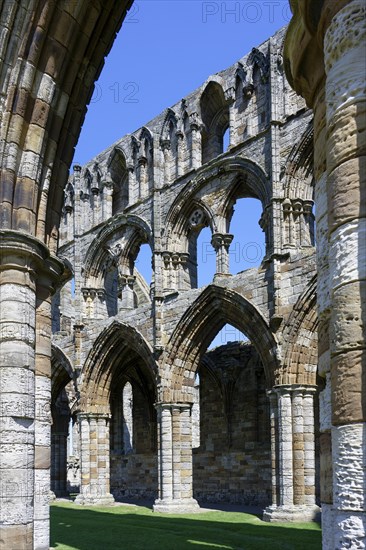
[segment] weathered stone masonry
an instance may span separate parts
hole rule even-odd
[[[54,344],[64,351],[74,369],[73,381],[80,395],[68,412],[80,426],[80,503],[109,502],[112,497],[156,498],[156,511],[186,511],[198,508],[194,495],[201,500],[220,500],[268,506],[265,517],[270,520],[313,518],[315,513],[315,445],[313,401],[316,391],[315,249],[313,232],[312,116],[286,82],[282,60],[284,29],[228,69],[212,76],[198,89],[139,130],[121,139],[83,167],[76,165],[66,187],[59,254],[68,261],[74,278],[60,290],[54,301]],[[230,276],[230,224],[237,200],[247,197],[259,198],[263,211],[259,222],[265,234],[266,250],[261,267]],[[229,357],[215,367],[212,353],[204,355],[209,343],[226,322],[234,325],[247,334],[252,344],[239,353],[229,346],[224,353]],[[217,269],[213,283],[204,289],[197,288],[197,236],[205,225],[211,229]],[[148,242],[152,252],[153,280],[149,287],[134,265],[141,245]],[[196,402],[195,373],[200,372],[200,431],[192,459],[192,441],[197,437],[192,424],[192,406]],[[223,135],[228,127],[231,140],[227,151],[223,151]],[[128,384],[133,392],[127,400]]]
[[[96,79],[131,2],[12,0],[0,3],[0,204],[0,546],[12,550],[49,548],[49,472],[52,459],[53,489],[62,492],[67,482],[77,483],[81,456],[81,501],[111,501],[109,467],[119,460],[114,431],[115,406],[127,381],[134,387],[136,441],[146,442],[141,454],[125,454],[130,487],[137,488],[133,458],[143,457],[151,474],[157,462],[159,491],[158,510],[193,509],[191,431],[198,442],[196,413],[191,427],[191,407],[197,407],[196,372],[211,363],[203,354],[213,336],[227,321],[247,333],[259,358],[269,392],[271,449],[271,505],[266,512],[270,519],[281,518],[313,506],[313,440],[311,414],[316,369],[325,382],[320,397],[320,476],[324,549],[365,548],[364,464],[365,338],[364,158],[365,154],[365,6],[361,0],[291,0],[293,15],[281,59],[281,33],[216,79],[179,104],[132,137],[110,162],[102,155],[67,181],[73,151]],[[262,224],[266,234],[266,257],[261,268],[229,277],[230,213],[235,200],[246,195],[260,198],[263,208]],[[210,226],[217,255],[217,272],[213,285],[195,290],[195,238],[203,223]],[[154,281],[150,290],[133,267],[140,242],[149,242],[153,253]],[[61,285],[61,318],[56,319],[52,346],[50,296]],[[317,226],[317,261],[311,248],[312,172],[314,176]],[[202,373],[202,424],[209,409],[209,393],[221,385],[217,379],[205,387]],[[283,64],[290,83],[314,111],[314,136],[303,101],[290,90],[282,71]],[[221,135],[230,124],[230,149],[221,157]],[[56,259],[61,213],[65,260]],[[207,481],[193,472],[193,486],[208,493]],[[66,479],[62,464],[67,454],[74,457]],[[70,271],[75,273],[75,298],[69,282]],[[203,434],[202,443],[215,439],[214,432]],[[212,469],[225,479],[218,460]],[[65,429],[71,411],[74,428]],[[150,487],[156,486],[154,476],[146,475]],[[314,143],[314,168],[309,160]],[[194,448],[194,464],[201,450]],[[315,293],[315,266],[319,283]]]

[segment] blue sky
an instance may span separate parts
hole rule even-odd
[[[137,129],[202,84],[208,76],[228,67],[287,23],[291,17],[288,0],[265,0],[214,2],[195,0],[137,0],[130,10],[107,59],[91,100],[74,157],[74,163],[83,164],[124,135]],[[238,201],[232,224],[231,231],[235,236],[230,259],[232,273],[258,266],[263,255],[263,235],[258,225],[260,210],[258,201],[247,199]],[[215,255],[210,254],[210,236],[207,230],[201,234],[198,244],[199,270],[199,285],[207,284],[213,279]],[[148,278],[150,259],[145,247],[138,262],[138,268]],[[229,330],[228,340],[237,340]]]

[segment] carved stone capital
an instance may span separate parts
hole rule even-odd
[[[213,233],[211,243],[216,252],[220,247],[224,246],[227,250],[228,249],[234,237],[232,234]]]
[[[62,260],[52,255],[46,245],[41,241],[34,237],[15,230],[0,230],[0,272],[3,278],[7,278],[4,272],[8,270],[13,270],[30,274],[31,279],[36,280],[38,285],[48,289],[49,294],[53,294],[57,288],[66,282],[70,277],[70,273],[66,266]]]

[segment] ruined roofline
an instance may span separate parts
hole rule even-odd
[[[104,149],[85,163],[80,166],[85,169],[96,163],[103,162],[106,157],[114,148],[123,147],[125,140],[138,137],[145,127],[151,131],[155,137],[159,136],[162,130],[168,112],[172,111],[178,114],[181,109],[183,103],[187,103],[187,111],[189,115],[190,104],[194,103],[199,104],[199,98],[210,81],[216,81],[221,79],[225,82],[231,74],[232,84],[235,85],[236,74],[240,63],[244,67],[248,65],[248,61],[250,57],[255,50],[265,54],[271,40],[278,42],[283,50],[283,42],[287,28],[287,24],[279,29],[276,33],[269,37],[259,45],[255,46],[247,53],[229,67],[213,74],[209,75],[201,85],[193,91],[172,105],[166,108],[160,113],[140,127],[135,130],[124,135],[119,139]]]

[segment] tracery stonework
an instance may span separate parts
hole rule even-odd
[[[59,256],[68,260],[74,278],[55,295],[53,311],[54,345],[61,349],[72,366],[78,364],[78,377],[72,377],[78,396],[68,414],[80,423],[80,472],[82,483],[78,503],[105,503],[114,498],[155,498],[154,510],[169,512],[197,510],[199,502],[219,500],[267,507],[265,518],[271,521],[312,519],[316,516],[314,398],[316,394],[317,341],[315,303],[315,261],[313,207],[312,113],[288,86],[282,66],[283,29],[231,67],[207,79],[202,86],[142,128],[120,140],[82,167],[76,165],[66,187],[60,230]],[[262,204],[261,227],[265,235],[265,253],[261,267],[230,275],[230,247],[235,237],[229,230],[237,199],[255,196]],[[210,285],[197,289],[197,236],[207,225],[211,231],[213,252],[216,256],[216,273]],[[230,346],[205,354],[208,344],[225,323],[230,323],[249,336],[251,344]],[[141,245],[148,243],[151,250],[153,280],[149,287],[135,265]],[[125,387],[132,386],[132,412],[126,422]],[[193,429],[192,406],[200,403],[199,437]],[[229,127],[229,148],[223,151],[223,135]],[[199,372],[199,385],[194,384]]]
[[[68,171],[94,82],[131,2],[14,0],[0,4],[0,99],[0,547],[9,550],[44,550],[49,548],[49,494],[79,493],[77,502],[111,504],[115,498],[155,498],[154,509],[165,512],[195,511],[199,502],[218,500],[262,505],[265,519],[272,521],[308,519],[317,513],[319,477],[324,550],[365,547],[365,202],[365,3],[361,0],[290,0],[293,17],[286,34],[283,30],[154,119],[151,123],[117,142],[85,166]],[[266,250],[261,267],[230,275],[231,220],[237,199],[253,196],[261,201]],[[197,289],[197,235],[207,225],[216,257],[216,273],[212,284]],[[205,353],[210,343],[226,322],[246,333],[250,342],[236,342]],[[153,282],[149,287],[134,263],[144,242],[152,249]],[[223,134],[230,129],[229,149],[223,152]],[[316,206],[316,251],[314,247],[313,199]]]

